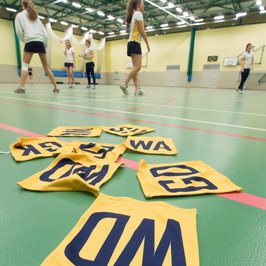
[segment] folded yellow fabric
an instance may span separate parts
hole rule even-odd
[[[103,131],[113,134],[121,136],[128,136],[144,134],[156,130],[153,128],[145,127],[136,125],[128,124],[124,124],[120,125],[112,127],[102,127]]]
[[[97,196],[99,192],[100,186],[108,181],[121,164],[115,163],[100,163],[91,162],[89,157],[84,154],[78,154],[73,153],[69,154],[61,154],[45,169],[20,182],[16,183],[21,187],[28,190],[41,191],[87,191]]]
[[[43,261],[42,266],[48,266],[55,265],[59,266],[82,265],[112,266],[116,265],[126,266],[130,265],[135,266],[145,265],[176,266],[199,266],[198,243],[196,225],[196,209],[181,209],[162,202],[144,202],[129,198],[123,197],[113,197],[102,194],[100,194],[95,201],[83,215],[71,231],[53,252]]]
[[[17,161],[24,161],[31,160],[36,158],[47,157],[55,156],[61,153],[68,153],[72,152],[72,146],[68,143],[58,139],[54,137],[45,137],[43,138],[19,138],[17,143],[11,144],[10,148],[13,158]]]
[[[152,137],[136,136],[138,137],[129,136],[124,143],[125,146],[129,149],[137,152],[151,154],[156,154],[173,155],[177,154],[177,151],[173,142],[171,138],[157,137]]]
[[[97,137],[101,135],[102,131],[102,130],[100,126],[61,126],[54,129],[46,135],[49,136],[55,136],[74,137]]]
[[[97,162],[97,161],[102,162],[100,161],[109,162],[115,162],[119,157],[121,155],[125,152],[126,148],[123,144],[110,144],[91,142],[84,142],[74,141],[70,144],[72,144],[74,148],[74,152],[79,153],[83,153],[87,155],[90,159],[91,160]]]
[[[235,191],[239,191],[243,188],[237,186],[226,177],[208,165],[201,161],[194,161],[159,164],[148,164],[143,160],[141,160],[139,166],[137,174],[141,187],[146,198],[162,196],[174,196],[189,195],[213,193],[223,193]]]

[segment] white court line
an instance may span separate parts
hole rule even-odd
[[[256,113],[240,112],[223,110],[219,109],[209,109],[205,108],[189,107],[180,106],[164,105],[157,104],[143,103],[138,102],[137,105],[146,106],[160,107],[167,108],[179,109],[190,110],[194,110],[212,112],[222,113],[235,114],[244,115],[255,116],[266,117],[266,114]],[[56,95],[58,99],[58,97],[70,99],[74,99],[73,100],[67,101],[61,101],[58,103],[78,102],[81,98],[80,102],[84,101],[95,102],[101,102],[127,104],[136,104],[136,102],[123,101],[113,100],[112,99],[108,97],[108,100],[104,98],[103,99],[99,99],[97,95],[97,99],[91,99],[89,98],[85,99],[82,97],[66,96],[62,95]],[[34,94],[32,95],[43,96],[48,96],[50,95],[42,94]],[[152,96],[155,98],[169,97],[171,96],[160,96],[156,97]],[[149,97],[150,100],[153,97]],[[114,98],[114,99],[118,99],[116,98],[118,97]]]
[[[229,124],[213,122],[208,121],[191,119],[175,117],[159,115],[156,115],[144,113],[126,111],[122,111],[118,110],[101,108],[85,106],[76,105],[68,104],[53,102],[49,102],[37,100],[24,99],[13,97],[6,97],[0,96],[0,98],[7,98],[37,103],[47,104],[63,106],[79,108],[84,109],[89,109],[102,111],[109,112],[120,113],[125,114],[129,114],[143,116],[159,118],[177,120],[182,121],[193,122],[202,124],[206,124],[222,126],[236,128],[253,130],[266,132],[266,128],[259,128],[243,126]]]

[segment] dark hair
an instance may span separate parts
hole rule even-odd
[[[246,52],[248,47],[248,46],[252,44],[250,43],[249,42],[246,46]]]
[[[133,14],[133,11],[136,10],[138,4],[140,4],[141,0],[129,0],[127,5],[127,9],[126,20],[127,29],[129,29]]]
[[[66,39],[65,42],[66,43],[68,43],[71,48],[72,46],[70,40]]]
[[[27,10],[28,14],[30,20],[34,21],[38,18],[38,14],[32,1],[30,0],[22,0],[22,2],[23,8]]]

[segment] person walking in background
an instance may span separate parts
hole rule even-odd
[[[31,84],[32,86],[33,84],[33,70],[31,66],[29,66],[28,69],[28,74]]]
[[[134,83],[135,91],[134,95],[143,95],[143,93],[139,87],[138,82],[138,73],[141,69],[142,63],[141,38],[143,38],[146,44],[148,52],[150,52],[150,48],[144,26],[143,12],[144,12],[144,0],[129,0],[127,6],[127,11],[126,20],[127,28],[130,30],[128,43],[127,46],[127,55],[131,58],[133,66],[132,70],[128,74],[123,84],[120,85],[120,88],[126,96],[129,94],[127,89],[130,81],[132,78]]]
[[[235,90],[241,94],[243,94],[243,87],[250,73],[250,69],[253,68],[254,60],[254,53],[252,50],[252,44],[250,43],[249,42],[246,46],[246,51],[241,55],[240,62],[240,66],[241,80],[239,85],[237,89]]]
[[[22,0],[23,11],[17,14],[15,20],[15,24],[16,32],[20,40],[25,43],[23,54],[23,59],[20,79],[20,83],[19,88],[14,91],[17,93],[25,93],[25,84],[28,74],[28,68],[34,53],[38,53],[43,67],[54,87],[53,92],[55,93],[59,93],[59,90],[56,85],[56,81],[47,61],[46,49],[48,42],[48,38],[46,30],[44,26],[38,17],[38,15],[33,3],[31,0]]]
[[[66,69],[68,80],[69,88],[73,88],[75,83],[74,78],[73,68],[75,68],[75,54],[73,49],[69,40],[65,40],[65,48],[64,52],[65,58],[64,65]]]
[[[85,51],[82,55],[82,56],[85,60],[86,64],[86,72],[88,81],[88,85],[87,88],[91,88],[91,80],[90,75],[91,75],[93,80],[93,84],[92,89],[96,89],[96,80],[94,70],[95,65],[94,62],[94,49],[92,45],[91,44],[91,40],[89,39],[88,38],[85,42],[86,47],[85,50]]]

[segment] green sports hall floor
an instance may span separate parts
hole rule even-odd
[[[144,155],[126,152],[122,157],[128,160],[128,165],[118,170],[112,179],[101,187],[101,192],[114,196],[125,196],[146,201],[136,177],[136,171],[133,166],[143,158],[149,163],[161,163],[196,160],[202,160],[226,176],[243,189],[241,196],[237,193],[225,195],[205,195],[186,197],[166,197],[151,199],[147,201],[163,201],[182,208],[196,208],[200,263],[203,266],[266,266],[266,91],[247,91],[241,96],[233,90],[195,88],[193,89],[158,87],[144,87],[145,96],[132,96],[125,97],[116,86],[98,86],[96,91],[92,91],[79,84],[75,89],[68,89],[65,84],[60,86],[61,94],[53,95],[51,85],[28,85],[27,94],[16,94],[12,91],[18,86],[14,84],[0,84],[0,151],[8,151],[10,144],[16,142],[19,137],[26,136],[44,135],[57,126],[79,126],[98,125],[111,126],[128,123],[156,128],[156,131],[145,135],[171,137],[179,152],[177,156]],[[44,259],[64,238],[95,199],[91,194],[76,192],[32,192],[20,189],[16,183],[45,168],[54,158],[46,158],[16,164],[10,154],[0,154],[1,176],[0,211],[1,223],[0,265],[5,266],[13,265],[24,266],[39,265]],[[125,138],[104,133],[98,138],[90,138],[89,140],[107,143],[121,143]]]

